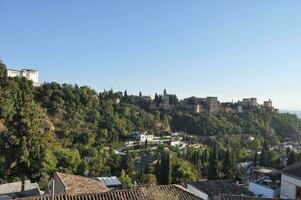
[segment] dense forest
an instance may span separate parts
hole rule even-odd
[[[234,156],[241,161],[247,158],[244,147],[248,147],[256,151],[268,145],[274,145],[285,140],[301,141],[301,120],[294,115],[268,112],[263,110],[243,113],[221,113],[214,115],[207,113],[192,113],[178,109],[172,111],[162,110],[149,110],[150,105],[156,101],[141,94],[136,95],[128,95],[126,91],[122,92],[115,92],[111,90],[98,92],[86,86],[53,83],[45,83],[38,87],[33,87],[31,82],[23,78],[17,77],[11,78],[7,77],[6,66],[0,62],[0,179],[7,181],[31,179],[45,185],[54,171],[93,176],[118,175],[122,180],[130,185],[136,181],[146,183],[159,183],[164,184],[186,180],[196,180],[200,175],[200,169],[209,176],[217,178],[226,177],[234,178],[238,175],[230,167],[234,165],[225,161],[223,166],[219,165],[219,158],[225,157],[229,160],[234,160]],[[158,154],[161,160],[161,165],[153,169],[149,167],[143,175],[137,175],[134,168],[132,159],[134,155],[127,153],[126,158],[114,154],[114,150],[128,140],[129,134],[135,131],[147,131],[158,134],[167,131],[181,131],[191,135],[199,136],[197,141],[202,142],[202,138],[215,138],[215,142],[206,144],[209,148],[200,150],[188,149],[183,153],[176,150],[166,153],[163,148],[158,148],[157,152],[145,152],[149,154]],[[256,138],[253,142],[242,142],[247,135]],[[206,169],[209,162],[221,170],[219,174],[211,167]],[[170,174],[171,178],[160,177],[160,173],[166,175]],[[173,102],[179,103],[178,99]]]

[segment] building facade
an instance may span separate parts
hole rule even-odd
[[[301,199],[301,162],[299,162],[282,170],[281,181],[281,187],[280,198],[283,199]]]
[[[219,111],[218,102],[218,98],[216,97],[208,97],[207,96],[206,101],[208,108],[209,113],[217,113]]]
[[[32,81],[34,84],[38,84],[39,82],[39,72],[37,70],[29,69],[13,70],[15,69],[8,69],[7,72],[7,76],[10,77],[23,77],[27,78],[27,79]]]

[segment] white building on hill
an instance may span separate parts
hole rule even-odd
[[[39,72],[37,70],[29,69],[13,70],[15,69],[8,69],[7,72],[8,77],[16,77],[18,76],[27,78],[27,79],[32,81],[35,84],[33,85],[38,85],[39,83]]]

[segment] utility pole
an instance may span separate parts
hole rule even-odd
[[[51,199],[54,200],[55,200],[54,192],[55,186],[55,181],[53,178],[52,182],[51,195]]]

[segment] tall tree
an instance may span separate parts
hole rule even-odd
[[[267,166],[269,162],[269,158],[268,157],[269,153],[269,149],[266,141],[264,141],[262,148],[261,154],[259,160],[259,165],[262,166]]]
[[[157,93],[155,93],[154,101],[157,107],[159,104],[159,98]]]
[[[254,161],[253,159],[254,167],[258,166],[257,165],[258,159],[258,155],[257,150],[255,150],[254,155]]]
[[[135,178],[136,174],[135,168],[133,160],[131,153],[130,154],[128,150],[126,156],[125,169],[127,174],[133,179]]]
[[[0,86],[4,86],[3,85],[7,80],[7,71],[6,67],[4,63],[2,63],[1,59],[0,61]]]
[[[13,108],[13,104],[12,99],[13,101],[12,95],[14,94],[10,94],[10,92],[13,88],[11,84],[10,86],[7,76],[7,70],[5,64],[1,62],[1,59],[0,62],[0,119],[2,118],[8,120],[6,119],[10,118],[14,110]]]
[[[35,181],[41,177],[43,172],[42,171],[47,149],[46,133],[44,135],[42,117],[43,119],[43,113],[40,107],[34,102],[31,85],[25,78],[21,79],[18,79],[19,89],[16,93],[15,112],[11,120],[6,123],[7,130],[2,137],[5,142],[4,155],[5,155],[6,169],[10,178],[19,177],[22,183],[22,187],[21,190],[24,191],[25,184],[25,180],[28,179]]]
[[[211,180],[215,180],[220,179],[219,165],[218,156],[217,143],[215,142],[213,142],[212,146],[211,144],[209,159],[209,164],[208,179]]]
[[[228,148],[225,154],[223,162],[223,170],[224,178],[227,179],[235,180],[236,178],[237,170],[235,162],[234,154],[230,147]]]
[[[127,98],[128,97],[127,90],[125,90],[124,93],[124,98]]]
[[[163,185],[167,185],[171,183],[171,169],[170,156],[169,152],[165,151],[163,153],[162,151],[161,158],[159,168],[159,183]]]
[[[295,152],[292,150],[289,155],[288,158],[287,162],[287,166],[288,166],[292,165],[297,162],[296,155],[295,157]]]

